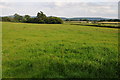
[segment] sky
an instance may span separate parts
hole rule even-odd
[[[113,18],[118,18],[118,1],[120,0],[103,0],[105,1],[101,0],[65,0],[67,1],[63,0],[19,0],[21,1],[15,0],[0,0],[0,16],[4,16],[15,15],[13,14],[17,13],[21,15],[25,15],[27,14],[31,16],[36,16],[37,14],[37,12],[42,11],[48,16],[66,17],[70,17],[68,18],[75,17],[96,17]]]

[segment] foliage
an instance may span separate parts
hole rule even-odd
[[[13,20],[13,18],[9,17],[2,17],[2,21],[7,21],[12,22]]]
[[[71,21],[68,19],[64,20],[67,21]]]
[[[17,14],[14,14],[14,21],[17,22],[22,22],[23,21],[23,17]]]
[[[23,22],[29,22],[30,20],[31,19],[29,15],[25,15],[24,18]]]
[[[55,17],[48,17],[41,11],[39,12],[38,12],[36,17],[30,17],[29,15],[21,16],[18,14],[14,14],[13,18],[7,17],[1,17],[3,18],[2,21],[15,22],[21,22],[30,23],[34,23],[47,24],[45,23],[52,24],[62,24],[63,22],[61,18]]]
[[[59,18],[57,17],[48,17],[47,21],[48,19],[47,23],[50,24],[60,24],[64,22]]]

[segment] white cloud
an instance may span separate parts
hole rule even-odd
[[[78,2],[80,3],[72,2],[33,2],[35,3],[31,2],[16,2],[12,3],[8,3],[0,4],[0,8],[4,9],[3,10],[2,14],[5,15],[13,15],[14,13],[18,13],[22,15],[28,14],[31,15],[37,15],[35,14],[39,11],[42,11],[49,16],[58,16],[63,17],[61,16],[66,17],[80,17],[84,16],[84,17],[88,16],[93,17],[102,17],[117,18],[117,13],[118,15],[117,11],[118,11],[117,3],[113,2]]]
[[[119,0],[0,0],[0,2],[119,2]]]
[[[61,2],[54,2],[55,5],[59,7],[64,6],[65,6],[65,3]]]

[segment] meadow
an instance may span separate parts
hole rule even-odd
[[[68,24],[75,25],[88,26],[101,27],[114,28],[120,28],[119,23],[120,25],[120,22],[109,22],[103,21],[105,22],[93,21],[66,21],[63,23]]]
[[[2,52],[3,50],[2,59],[3,57],[2,64],[2,70],[3,70],[2,74],[3,78],[118,78],[118,33],[119,33],[117,28],[105,28],[101,27],[85,26],[78,25],[62,24],[37,24],[25,23],[21,23],[3,22],[2,25]]]

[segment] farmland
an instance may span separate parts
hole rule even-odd
[[[109,22],[103,21],[105,22],[93,21],[66,21],[63,23],[68,24],[77,25],[88,26],[101,27],[115,28],[120,28],[119,23],[120,25],[120,22]]]
[[[2,71],[3,78],[117,78],[118,76],[118,29],[116,28],[105,28],[101,27],[85,26],[78,25],[62,24],[41,24],[21,23],[3,22],[2,25],[3,25],[2,34],[3,38],[2,39],[2,49],[3,53],[2,58],[3,58],[2,62],[3,72]]]

